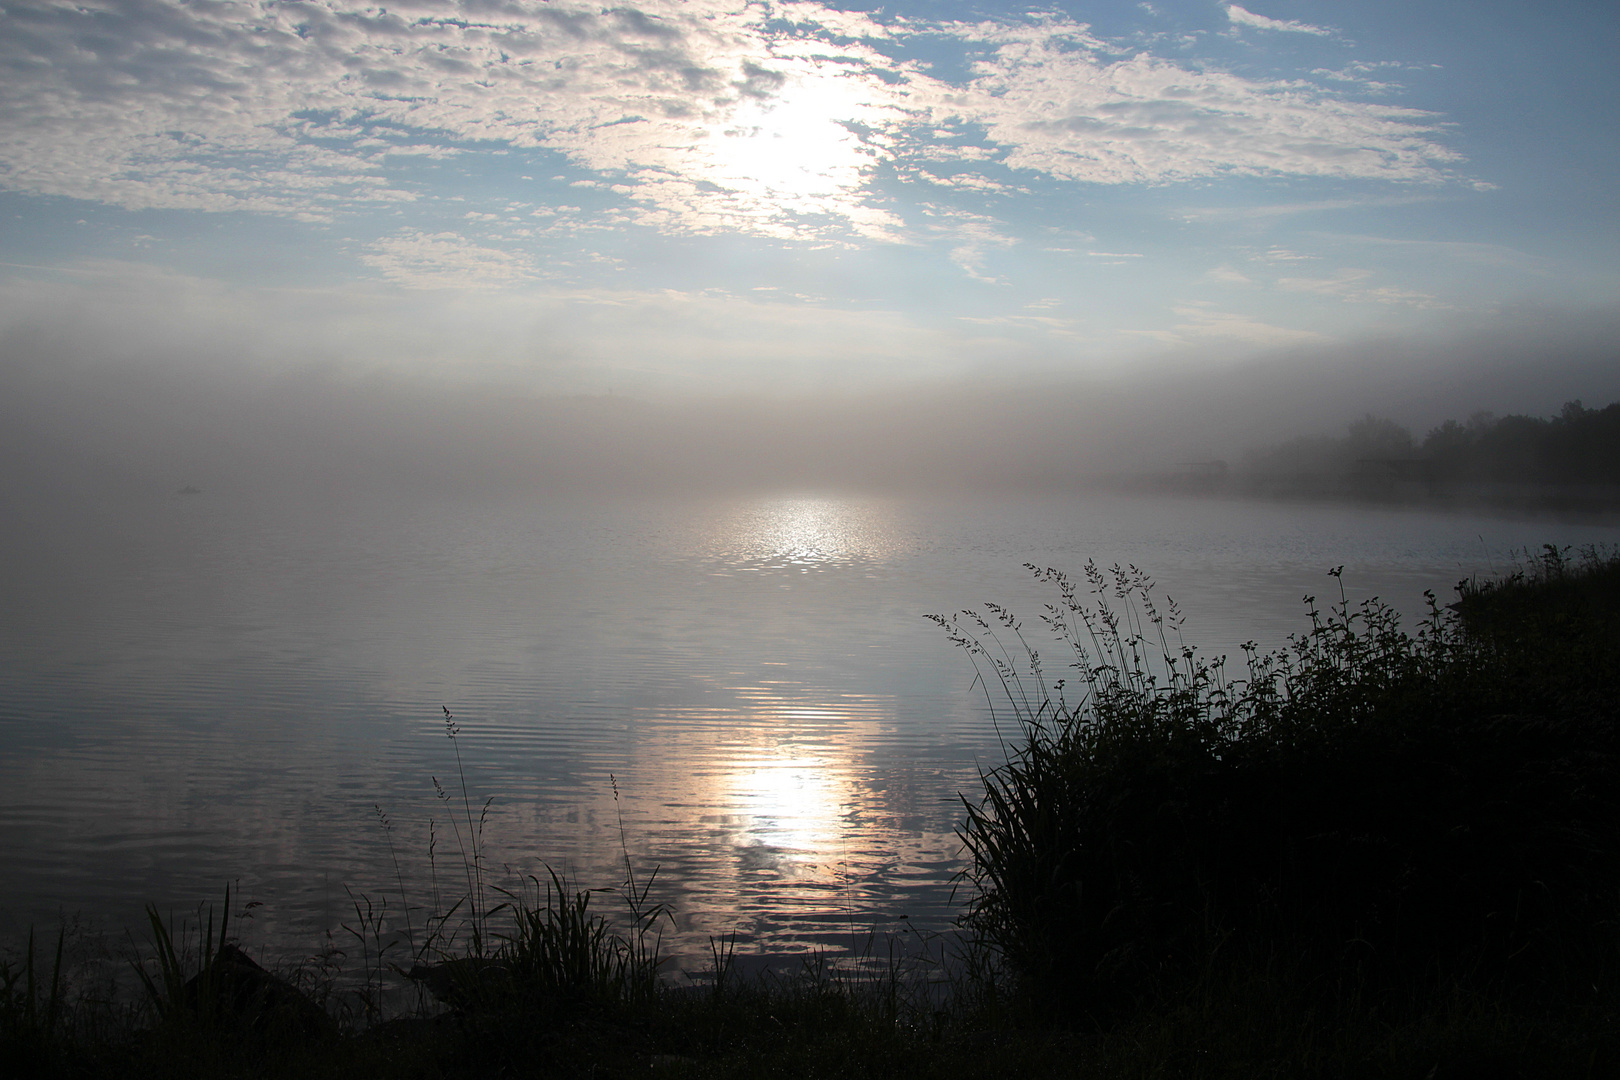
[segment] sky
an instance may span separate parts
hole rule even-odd
[[[642,458],[724,428],[735,433],[716,461],[782,436],[798,458],[840,424],[861,428],[850,461],[886,452],[943,424],[1012,448],[1042,425],[1088,429],[1120,455],[1225,453],[1239,436],[1286,435],[1375,411],[1419,427],[1478,409],[1548,413],[1573,396],[1598,406],[1620,395],[1620,107],[1620,8],[1593,0],[1456,0],[1079,2],[1052,6],[912,0],[887,5],[663,0],[612,7],[566,0],[477,0],[368,6],[343,0],[0,0],[0,377],[12,447],[108,460],[122,439],[170,476],[232,452],[296,457],[315,470],[322,453],[429,463],[467,453],[488,465],[544,437],[639,432]],[[399,435],[428,411],[461,434]],[[1041,433],[1055,459],[1085,448]]]

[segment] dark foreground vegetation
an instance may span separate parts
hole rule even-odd
[[[1407,633],[1379,602],[1311,604],[1311,629],[1274,654],[1249,648],[1239,673],[1182,645],[1174,606],[1160,607],[1140,572],[1088,568],[1082,581],[1035,569],[1057,592],[1045,616],[1062,656],[1039,655],[1035,633],[998,608],[939,621],[974,658],[1010,751],[965,808],[967,954],[944,968],[889,966],[852,975],[812,962],[797,979],[734,979],[725,943],[716,942],[712,982],[678,989],[660,982],[653,883],[630,874],[618,897],[628,913],[610,926],[585,894],[556,877],[487,904],[474,807],[462,800],[468,895],[432,922],[407,971],[433,1007],[384,1008],[385,946],[376,909],[357,902],[348,983],[317,966],[271,975],[232,943],[229,895],[217,919],[180,927],[154,914],[133,958],[141,976],[133,998],[102,994],[65,960],[60,938],[27,943],[0,967],[0,1058],[11,1075],[198,1077],[790,1076],[795,1077],[1617,1077],[1620,1063],[1620,557],[1548,550],[1505,579],[1461,585],[1459,600]]]

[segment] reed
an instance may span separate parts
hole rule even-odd
[[[619,890],[574,888],[560,873],[548,867],[545,881],[533,875],[522,892],[502,889],[513,924],[492,959],[502,975],[489,987],[525,1006],[548,1000],[620,1004],[650,999],[656,992],[658,971],[664,961],[658,950],[658,923],[671,915],[663,903],[650,903],[648,894],[656,874],[640,885]],[[607,919],[591,910],[592,893],[618,892],[631,916],[628,932],[617,931]],[[509,1003],[488,1001],[488,990],[483,1004],[501,1006]]]
[[[0,1044],[10,1049],[17,1059],[35,1063],[49,1060],[55,1053],[64,1034],[64,981],[63,954],[66,932],[65,926],[59,931],[47,976],[37,959],[34,932],[30,929],[25,952],[16,960],[0,960]]]
[[[329,945],[327,955],[338,962],[351,961],[346,993],[336,996],[340,1012],[358,1026],[374,1025],[400,1013],[396,1002],[405,986],[416,987],[416,1013],[432,1011],[435,1002],[463,1013],[509,1013],[559,1001],[619,1004],[650,998],[663,963],[661,925],[674,917],[667,905],[652,898],[658,871],[642,877],[631,860],[622,814],[618,824],[626,877],[618,887],[579,888],[553,867],[503,885],[490,870],[484,836],[494,798],[485,798],[476,812],[458,742],[462,730],[448,707],[443,709],[446,734],[455,750],[456,775],[451,787],[432,777],[436,797],[447,807],[460,864],[461,894],[446,896],[441,887],[437,856],[438,822],[428,824],[429,899],[419,935],[412,912],[425,910],[413,901],[393,841],[393,822],[379,805],[373,808],[393,860],[396,898],[347,890],[354,916],[339,926],[344,938]],[[627,917],[615,923],[592,904],[594,897],[617,896]],[[610,776],[616,807],[619,803],[617,779]]]
[[[220,968],[215,961],[229,943],[231,889],[227,884],[219,914],[217,937],[215,933],[215,911],[211,904],[197,925],[195,955],[186,946],[188,923],[164,917],[154,905],[146,905],[151,951],[149,960],[132,962],[132,967],[145,993],[146,1002],[161,1022],[174,1023],[189,1021],[207,1027],[219,1022],[218,1006],[221,999]],[[194,965],[196,975],[187,975]]]

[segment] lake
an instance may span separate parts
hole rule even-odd
[[[250,935],[307,954],[354,911],[354,896],[420,909],[460,894],[468,812],[490,802],[481,845],[501,882],[554,867],[582,886],[617,886],[629,861],[677,915],[665,941],[682,965],[702,964],[712,935],[735,934],[738,952],[845,949],[868,933],[924,936],[950,927],[960,801],[1002,755],[967,658],[922,616],[998,601],[1025,615],[1032,631],[1049,592],[1021,568],[1025,562],[1080,572],[1087,559],[1141,566],[1186,613],[1185,637],[1208,654],[1233,654],[1250,638],[1269,648],[1307,628],[1301,597],[1338,595],[1325,571],[1341,564],[1352,601],[1377,594],[1410,615],[1430,588],[1447,600],[1458,578],[1506,569],[1514,548],[1614,542],[1620,528],[1607,524],[1388,507],[1113,496],[715,499],[261,502],[209,492],[71,512],[18,506],[0,570],[6,617],[0,629],[0,941],[73,913],[110,928],[137,927],[144,903],[184,912],[233,884],[241,901],[257,900]]]

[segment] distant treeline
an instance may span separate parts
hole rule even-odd
[[[1521,489],[1620,488],[1620,402],[1589,410],[1578,400],[1566,404],[1555,418],[1476,412],[1465,422],[1450,420],[1432,429],[1419,444],[1408,429],[1391,420],[1369,414],[1350,424],[1344,437],[1308,436],[1249,453],[1233,480],[1247,487],[1282,489],[1324,486],[1366,491],[1487,488]]]
[[[1620,485],[1620,402],[1591,411],[1578,400],[1567,403],[1556,418],[1546,419],[1517,415],[1497,418],[1488,413],[1475,413],[1465,425],[1449,420],[1428,433],[1419,452],[1429,475],[1442,480]]]

